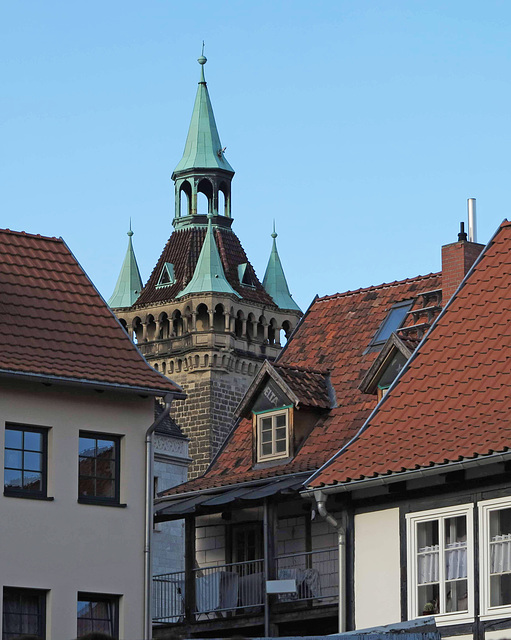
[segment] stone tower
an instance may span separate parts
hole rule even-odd
[[[175,206],[174,229],[148,281],[135,300],[114,293],[110,301],[111,306],[146,358],[154,367],[182,386],[187,395],[187,401],[176,402],[174,418],[190,440],[191,478],[203,473],[232,427],[232,414],[265,358],[274,359],[281,349],[281,334],[289,336],[302,314],[289,292],[273,235],[273,245],[263,285],[259,280],[231,226],[231,182],[235,172],[226,159],[220,140],[204,75],[206,59],[203,55],[197,60],[201,66],[200,79],[183,156],[172,175],[175,186]],[[133,273],[134,255],[130,237],[128,252],[115,291],[133,291],[133,284],[123,283],[123,274]]]

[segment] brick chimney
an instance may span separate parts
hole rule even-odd
[[[464,231],[464,223],[461,223],[461,229],[458,235],[458,242],[442,246],[442,294],[443,306],[445,306],[485,246],[478,243],[467,241],[467,235]]]

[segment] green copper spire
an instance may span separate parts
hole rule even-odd
[[[273,240],[272,249],[264,277],[263,282],[263,286],[268,294],[272,297],[275,303],[280,309],[295,310],[301,311],[291,296],[277,249],[276,242],[277,234],[275,231],[275,224],[274,222],[272,236]]]
[[[238,297],[241,297],[231,286],[227,280],[225,275],[214,236],[212,224],[212,214],[208,214],[208,225],[206,234],[202,248],[192,278],[183,291],[182,291],[175,297],[178,298],[193,293],[218,293],[233,294]]]
[[[107,304],[112,308],[120,308],[129,307],[137,300],[142,288],[142,282],[138,266],[132,244],[133,231],[131,229],[131,220],[130,223],[130,228],[127,234],[129,238],[128,247],[118,280],[114,291]]]
[[[208,59],[203,54],[197,59],[201,67],[201,74],[190,125],[182,159],[174,170],[174,174],[191,169],[222,169],[234,173],[233,169],[224,157],[224,149],[221,144],[204,75],[204,66]]]

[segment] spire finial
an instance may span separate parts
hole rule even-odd
[[[131,238],[134,234],[132,230],[132,223],[131,218],[130,216],[129,228],[129,232],[128,230],[127,235]]]
[[[275,230],[275,218],[273,221],[273,231],[271,235],[272,238],[275,239],[276,239],[278,235]]]
[[[204,48],[205,44],[203,40],[202,46],[202,50],[201,55],[197,60],[201,66],[201,74],[200,83],[205,83],[204,68],[205,63],[206,65],[207,59],[204,55]]]

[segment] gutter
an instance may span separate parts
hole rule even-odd
[[[153,524],[154,476],[153,465],[153,433],[158,426],[169,414],[172,402],[176,396],[182,395],[170,393],[164,396],[165,408],[161,413],[146,431],[145,440],[146,466],[145,489],[145,526],[144,551],[144,640],[151,640],[152,636],[152,617],[151,613],[152,595],[152,564],[151,560]]]
[[[346,632],[346,591],[345,587],[346,583],[346,530],[344,525],[336,520],[326,509],[326,505],[327,497],[322,490],[315,490],[313,493],[317,506],[319,514],[337,531],[338,539],[338,577],[339,591],[338,598],[339,602],[338,611],[338,634]]]
[[[345,483],[321,487],[321,489],[309,489],[300,493],[305,498],[315,498],[318,491],[324,494],[343,493],[347,493],[360,489],[364,489],[391,484],[391,483],[424,478],[428,479],[435,476],[451,472],[457,470],[465,470],[477,467],[481,467],[500,462],[504,463],[511,461],[511,449],[505,452],[489,454],[483,457],[446,463],[437,464],[431,467],[395,472],[389,475],[353,480]]]

